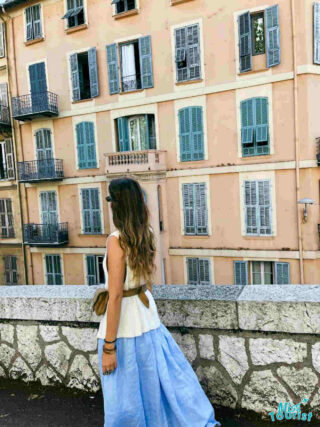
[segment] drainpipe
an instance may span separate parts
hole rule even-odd
[[[300,283],[304,285],[304,272],[303,257],[302,234],[302,229],[300,219],[300,215],[298,202],[300,199],[300,160],[299,156],[300,152],[299,136],[298,117],[298,87],[297,64],[297,59],[296,36],[296,28],[295,19],[296,15],[295,8],[295,4],[294,0],[291,0],[292,33],[293,55],[293,69],[294,77],[293,81],[294,85],[294,123],[295,145],[295,156],[296,196],[297,222],[298,239],[299,251],[300,275]]]
[[[17,189],[19,203],[20,215],[20,224],[22,236],[22,244],[21,242],[22,249],[24,269],[24,282],[27,286],[28,282],[28,268],[27,263],[26,248],[24,243],[23,234],[23,209],[21,189],[21,184],[18,179],[17,174],[17,169],[16,167],[18,159],[17,141],[16,134],[15,121],[11,118],[12,124],[13,144],[14,148],[15,164],[16,173]],[[14,76],[16,92],[18,92],[18,88],[17,73],[16,63],[14,29],[12,18],[4,9],[3,5],[1,5],[1,12],[7,17],[10,22],[11,26],[12,52]],[[9,98],[11,101],[11,76],[9,59],[8,39],[5,34],[5,44],[7,63],[8,87],[8,91],[10,96]],[[29,216],[27,198],[27,194],[25,191],[26,208],[26,212],[27,222],[29,222]],[[20,123],[17,128],[18,137],[20,142],[22,141]],[[23,148],[21,142],[21,155],[22,161],[24,161]],[[7,28],[6,22],[0,13],[0,18]],[[34,283],[33,268],[31,268],[32,278],[32,283]]]

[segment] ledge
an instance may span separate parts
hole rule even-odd
[[[132,9],[118,14],[114,14],[113,17],[116,20],[130,16],[137,15],[139,13],[138,9]]]
[[[25,46],[27,46],[35,44],[39,42],[44,41],[44,36],[31,40],[27,41],[24,42]]]
[[[197,79],[181,81],[177,81],[176,80],[175,85],[179,86],[182,85],[186,85],[196,83],[202,82],[204,80],[201,78]]]
[[[74,27],[73,27],[65,29],[65,33],[68,34],[69,34],[79,31],[83,30],[87,28],[88,28],[88,24],[85,23]]]
[[[173,6],[183,3],[189,2],[194,0],[171,0],[170,5]]]

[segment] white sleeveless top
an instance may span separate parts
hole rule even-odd
[[[146,294],[149,300],[149,309],[144,305],[138,296],[138,295],[122,298],[119,325],[117,334],[117,338],[124,337],[133,337],[141,335],[143,333],[160,326],[160,319],[158,315],[157,308],[152,293],[148,290],[146,290]],[[105,339],[106,335],[107,321],[107,309],[100,322],[97,338]],[[137,285],[133,280],[133,273],[127,264],[127,274],[123,289],[126,290],[136,287]],[[103,260],[103,266],[105,277],[105,288],[108,289],[108,273],[106,264],[107,250]],[[119,238],[119,230],[115,230],[109,237],[113,235]],[[140,284],[144,283],[142,280]]]

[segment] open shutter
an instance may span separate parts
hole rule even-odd
[[[180,151],[180,161],[188,161],[192,160],[192,137],[191,133],[190,110],[191,107],[187,107],[179,110],[178,116],[179,120],[179,129]]]
[[[26,25],[26,41],[34,39],[33,38],[33,11],[32,7],[27,7],[29,8],[25,9]]]
[[[99,95],[98,78],[97,62],[96,47],[89,49],[88,54],[89,73],[90,83],[90,93],[92,98],[97,96]]]
[[[14,180],[15,178],[15,172],[14,157],[13,148],[12,139],[6,139],[5,142],[5,154],[6,158],[7,174],[9,180]]]
[[[290,264],[287,262],[275,262],[275,283],[278,284],[290,284]]]
[[[270,186],[270,180],[258,180],[259,202],[259,209],[258,213],[259,217],[259,234],[266,235],[271,235],[271,209]]]
[[[119,84],[119,71],[118,62],[117,45],[118,44],[114,43],[106,46],[106,52],[107,64],[108,72],[109,86],[109,90],[110,94],[112,94],[119,93],[120,89]]]
[[[204,159],[204,155],[203,132],[203,116],[202,107],[190,107],[191,119],[191,143],[193,147],[193,160],[200,160]]]
[[[152,114],[147,114],[146,116],[147,130],[149,149],[156,149],[156,141],[155,126],[155,122],[154,115]]]
[[[7,83],[1,83],[0,86],[0,102],[1,106],[8,107],[8,98]]]
[[[188,79],[196,79],[200,78],[201,74],[200,55],[200,35],[199,24],[194,25],[186,27],[187,41],[187,57]]]
[[[279,15],[279,9],[278,4],[269,8],[265,9],[266,24],[267,42],[267,66],[270,67],[280,64],[280,38]]]
[[[195,285],[199,284],[198,283],[198,258],[187,258],[187,278],[188,284]]]
[[[201,285],[210,285],[210,263],[209,259],[199,259],[199,281]]]
[[[188,70],[186,60],[187,53],[186,52],[187,48],[186,27],[175,29],[175,57],[176,69],[177,81],[187,80],[188,76]]]
[[[248,283],[248,276],[247,261],[234,261],[234,284],[237,285],[247,285]]]
[[[258,234],[258,222],[257,217],[258,213],[257,208],[257,181],[245,181],[244,186],[245,210],[245,223],[246,234]]]
[[[196,234],[200,235],[204,235],[208,234],[207,213],[206,189],[206,183],[195,183],[194,186],[195,196],[194,194],[195,202],[196,227]]]
[[[128,132],[128,122],[127,117],[121,117],[117,119],[118,138],[119,150],[120,151],[130,151],[129,137]]]
[[[78,124],[77,123],[76,128],[77,144],[78,164],[79,169],[82,169],[87,167],[87,158],[86,141],[85,126],[85,122],[82,122]]]
[[[0,57],[4,57],[5,55],[5,25],[6,24],[2,23],[0,25]]]
[[[147,36],[139,38],[139,56],[140,60],[141,80],[142,88],[148,88],[153,87],[153,72],[152,61],[151,40],[151,36]]]
[[[314,28],[313,32],[314,42],[314,63],[316,64],[320,64],[320,2],[316,2],[313,6],[313,24]]]
[[[264,142],[268,141],[268,99],[266,98],[256,98],[255,101],[256,132],[256,142]]]
[[[77,101],[81,99],[80,92],[80,81],[79,77],[78,60],[77,53],[70,55],[71,76],[72,88],[72,97],[73,101]]]
[[[101,215],[100,208],[99,193],[99,189],[95,188],[91,189],[90,190],[90,201],[92,216],[92,231],[94,234],[99,233],[101,233]]]
[[[240,72],[244,72],[248,71],[252,69],[252,44],[250,18],[250,14],[251,13],[247,12],[239,16],[238,20],[239,34],[239,54],[240,68]]]
[[[40,38],[42,35],[41,16],[40,5],[36,5],[32,7],[33,9],[33,26],[34,38]]]
[[[94,130],[94,123],[92,122],[83,122],[84,131],[85,139],[86,162],[88,168],[97,168],[96,148]]]
[[[195,209],[194,192],[193,187],[194,189],[194,184],[183,184],[182,187],[183,208],[184,210],[184,230],[185,234],[195,234]]]
[[[254,124],[254,100],[252,99],[247,99],[249,100],[242,101],[240,105],[241,111],[241,138],[242,144],[253,143]]]
[[[97,278],[96,263],[96,259],[95,255],[87,255],[86,257],[87,277],[87,284],[90,285],[97,285]]]

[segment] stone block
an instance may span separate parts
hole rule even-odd
[[[254,365],[267,365],[273,363],[293,363],[302,362],[307,355],[307,345],[304,343],[297,342],[293,340],[283,339],[283,340],[268,338],[249,339],[249,347],[252,361]]]
[[[219,354],[218,359],[227,371],[233,380],[237,384],[241,384],[243,378],[249,368],[245,346],[245,340],[244,338],[228,336],[219,336]]]
[[[200,356],[201,358],[214,360],[215,357],[214,352],[213,340],[213,336],[209,334],[200,334],[199,337],[199,350]]]

